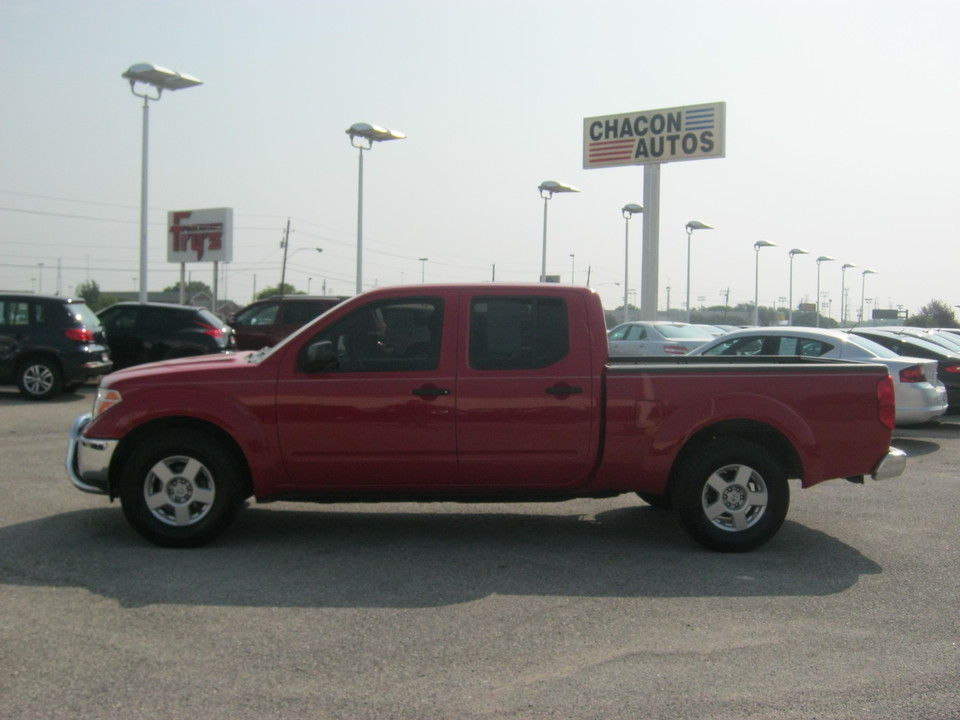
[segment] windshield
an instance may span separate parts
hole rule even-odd
[[[656,330],[661,333],[664,337],[671,339],[712,339],[713,337],[710,332],[701,327],[693,325],[673,324],[655,325]]]
[[[848,340],[851,344],[867,351],[871,355],[887,359],[899,357],[898,354],[874,341],[861,336],[849,335]]]

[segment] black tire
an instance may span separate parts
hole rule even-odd
[[[242,469],[232,455],[210,434],[178,430],[165,433],[144,442],[135,450],[125,464],[120,482],[120,495],[123,511],[129,523],[147,540],[164,547],[196,547],[209,543],[220,535],[234,519],[242,505],[245,495]]]
[[[789,487],[784,467],[772,453],[754,442],[735,439],[715,440],[691,454],[676,473],[673,491],[673,504],[684,528],[698,542],[709,549],[721,552],[742,552],[755,549],[773,537],[783,524],[789,507]]]
[[[34,400],[47,400],[60,393],[63,382],[62,372],[56,361],[50,358],[38,356],[24,360],[18,367],[17,374],[17,386],[23,395]]]

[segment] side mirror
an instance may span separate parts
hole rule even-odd
[[[303,370],[308,373],[326,372],[338,369],[339,365],[337,355],[332,342],[328,341],[319,341],[309,345],[306,349],[305,359],[303,365]]]

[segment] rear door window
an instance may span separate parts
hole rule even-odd
[[[832,350],[833,346],[823,341],[813,339],[792,337],[785,337],[780,339],[779,344],[778,355],[813,357],[819,357]]]
[[[569,328],[566,302],[563,298],[494,296],[476,298],[472,301],[471,314],[469,360],[471,367],[478,370],[533,369],[545,368],[565,358],[569,351]]]

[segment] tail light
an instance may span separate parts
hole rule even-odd
[[[900,370],[899,377],[901,382],[906,383],[922,382],[926,380],[925,374],[922,367],[918,365],[914,365]]]
[[[950,373],[960,373],[960,365],[951,365],[943,368],[944,371]]]
[[[684,355],[690,350],[686,347],[681,345],[665,345],[663,348],[664,353],[671,355]]]
[[[95,335],[93,331],[87,328],[70,328],[65,331],[65,336],[69,339],[77,342],[88,343],[93,343],[95,339]]]
[[[223,330],[203,322],[197,321],[196,324],[202,328],[204,333],[214,338],[221,338],[223,335]]]
[[[877,389],[877,393],[879,416],[881,423],[892,431],[895,429],[895,395],[893,381],[891,377],[888,375],[878,381]]]

